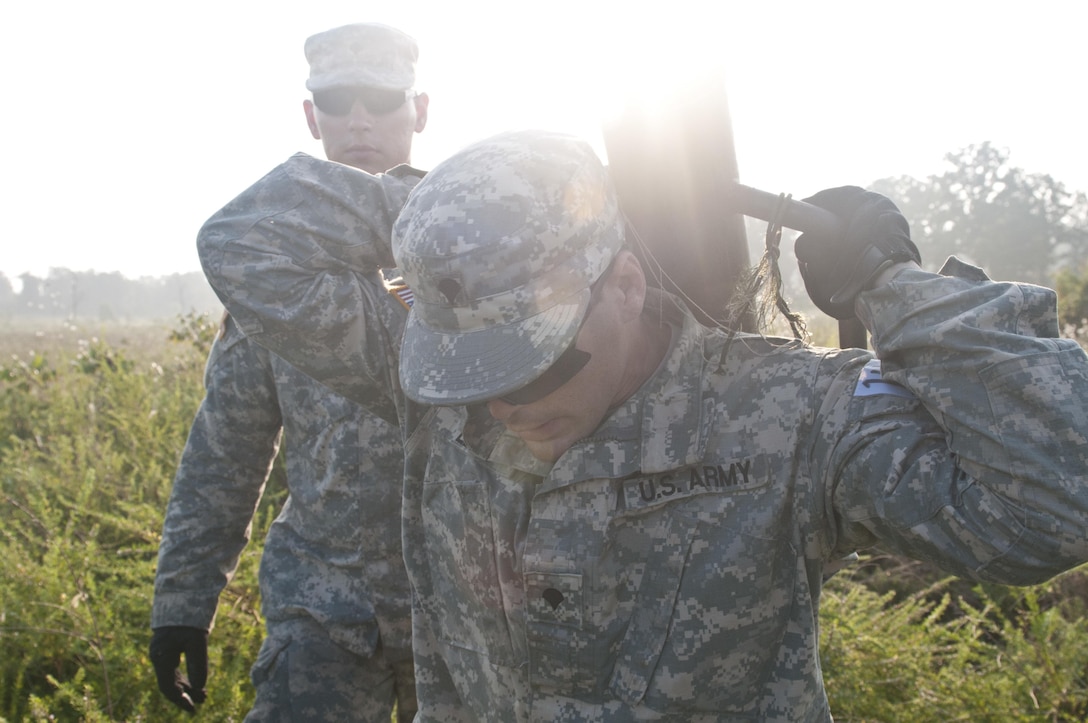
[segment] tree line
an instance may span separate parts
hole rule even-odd
[[[985,141],[945,155],[946,169],[924,179],[902,176],[877,180],[868,187],[895,200],[907,218],[926,267],[936,271],[950,254],[983,267],[993,279],[1025,281],[1058,288],[1062,298],[1063,323],[1081,326],[1088,317],[1088,198],[1084,192],[1071,190],[1048,174],[1030,173],[1011,164],[1008,150]],[[20,275],[18,292],[10,279],[0,273],[0,318],[70,318],[109,321],[168,319],[195,312],[218,314],[222,307],[200,272],[128,279],[118,272],[101,273],[54,268],[43,279],[30,274]],[[793,300],[804,309],[810,306],[792,258],[782,264],[783,278]],[[749,218],[748,233],[753,262],[760,257],[763,234]]]
[[[994,280],[1012,280],[1037,284],[1057,289],[1059,320],[1063,332],[1088,341],[1088,193],[1070,189],[1048,174],[1028,172],[1011,164],[1009,150],[985,141],[945,155],[945,169],[922,180],[906,175],[875,180],[867,188],[892,198],[906,217],[925,269],[937,271],[951,254],[980,267]],[[792,255],[784,253],[779,263],[784,292],[791,306],[808,317],[827,321],[809,301]],[[754,263],[762,256],[765,224],[747,219],[749,253]],[[818,343],[828,343],[829,339],[817,338]]]
[[[1015,280],[1053,286],[1060,271],[1082,271],[1088,261],[1088,195],[1068,188],[1048,174],[1029,173],[1011,164],[1008,150],[986,142],[946,155],[947,170],[922,180],[906,176],[883,179],[869,187],[894,199],[910,223],[912,235],[927,267],[936,269],[950,254],[983,267],[994,280]]]
[[[27,273],[20,275],[18,291],[7,276],[0,274],[0,318],[19,319],[77,319],[119,322],[171,319],[191,313],[218,313],[223,308],[201,272],[178,273],[157,277],[127,278],[118,272],[73,271],[66,268],[52,268],[44,278]]]

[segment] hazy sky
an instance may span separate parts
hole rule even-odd
[[[599,127],[624,90],[636,86],[653,96],[703,63],[724,63],[742,183],[801,198],[821,188],[903,174],[923,177],[940,171],[945,154],[985,140],[1010,150],[1012,163],[1033,173],[1048,173],[1074,190],[1088,190],[1088,143],[1084,140],[1087,3],[1080,0],[1007,3],[963,1],[863,2],[652,2],[411,0],[376,2],[205,0],[171,3],[63,0],[58,2],[6,3],[0,13],[0,82],[8,90],[0,131],[4,140],[2,274],[45,273],[52,267],[152,275],[199,270],[193,239],[203,220],[295,150],[321,155],[320,144],[309,137],[301,107],[307,69],[301,46],[306,36],[335,25],[368,19],[394,24],[418,38],[421,50],[417,87],[431,94],[430,126],[417,137],[413,163],[426,169],[466,143],[509,128],[541,127],[578,133],[599,144]]]

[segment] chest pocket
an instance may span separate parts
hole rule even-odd
[[[608,545],[580,574],[543,572],[526,574],[531,674],[534,688],[601,700],[617,699],[632,707],[643,705],[652,710],[747,714],[752,710],[781,649],[792,612],[796,574],[796,550],[786,541],[751,532],[753,525],[730,527],[726,515],[719,524],[685,514],[683,505],[663,505],[652,512],[616,520],[606,536]]]
[[[608,547],[588,562],[581,573],[555,572],[527,572],[525,577],[531,678],[535,689],[599,698],[608,689],[627,702],[637,702],[645,694],[646,684],[664,645],[684,565],[692,539],[692,526],[681,517],[641,515],[637,524],[614,525],[607,537]],[[538,531],[545,526],[534,523]],[[551,530],[561,536],[567,533]]]

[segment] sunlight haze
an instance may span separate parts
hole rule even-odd
[[[881,177],[939,173],[946,154],[985,140],[1009,150],[1012,163],[1031,173],[1048,173],[1071,190],[1088,190],[1088,149],[1083,136],[1086,3],[1044,1],[1017,5],[978,2],[670,3],[592,2],[307,2],[288,5],[228,0],[168,4],[66,1],[9,4],[1,12],[0,72],[9,97],[3,119],[6,231],[0,271],[12,279],[26,271],[43,277],[52,267],[122,273],[130,277],[199,271],[193,238],[206,217],[296,150],[321,156],[321,145],[309,137],[302,110],[307,69],[301,46],[308,35],[344,23],[371,20],[392,24],[415,36],[421,46],[417,88],[431,94],[429,126],[414,142],[413,165],[426,169],[469,142],[503,130],[538,126],[587,136],[600,150],[599,125],[632,88],[653,98],[704,64],[723,65],[742,183],[801,198],[827,186],[869,183]]]

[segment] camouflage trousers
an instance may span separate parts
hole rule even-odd
[[[379,645],[372,656],[360,656],[334,643],[318,624],[292,625],[289,632],[274,633],[265,639],[251,672],[251,678],[257,692],[255,703],[244,723],[285,723],[307,721],[389,723],[396,703],[396,723],[407,723],[413,720],[417,708],[412,661],[390,662]]]

